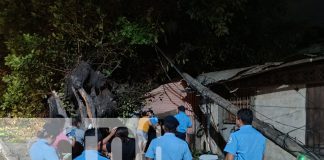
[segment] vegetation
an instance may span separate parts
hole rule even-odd
[[[2,79],[0,86],[0,116],[11,116],[23,117],[46,116],[46,99],[51,90],[58,90],[62,95],[66,75],[78,64],[82,61],[87,61],[96,69],[118,83],[128,85],[127,90],[116,94],[119,98],[118,104],[121,111],[119,116],[127,116],[139,105],[140,97],[155,85],[170,81],[166,77],[164,69],[169,76],[176,79],[180,77],[173,71],[169,69],[170,65],[156,52],[155,46],[160,46],[179,68],[193,75],[225,68],[238,67],[270,61],[284,60],[300,47],[304,46],[306,41],[319,39],[322,29],[296,25],[297,22],[291,22],[287,13],[287,1],[274,0],[270,2],[243,0],[161,0],[153,1],[141,0],[137,1],[125,0],[116,1],[112,0],[49,0],[45,1],[37,0],[2,0],[0,4],[0,75]]]

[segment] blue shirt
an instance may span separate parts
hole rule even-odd
[[[42,139],[38,139],[31,147],[29,151],[29,153],[31,160],[59,160],[57,153],[54,147],[50,146],[47,141],[48,140]]]
[[[158,118],[156,117],[152,117],[151,116],[150,121],[153,126],[156,126],[158,123]]]
[[[192,160],[192,156],[187,143],[184,141],[178,138],[172,133],[165,133],[163,136],[153,139],[145,155],[145,157],[154,159],[159,160]]]
[[[264,136],[250,125],[242,125],[239,130],[231,134],[224,151],[229,153],[235,156],[235,160],[261,160],[263,159],[263,155],[265,150],[266,140]]]
[[[109,159],[100,155],[98,151],[94,150],[86,150],[82,152],[83,153],[74,159],[75,160],[96,160],[94,159],[99,160],[109,160]]]
[[[185,113],[180,111],[179,113],[175,115],[175,117],[178,121],[179,122],[179,126],[177,127],[177,131],[182,133],[186,133],[187,129],[188,128],[192,127],[192,124],[190,119]]]

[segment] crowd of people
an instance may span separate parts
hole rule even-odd
[[[187,128],[193,127],[190,118],[186,115],[184,106],[178,106],[178,114],[166,116],[163,120],[156,117],[152,110],[146,110],[141,112],[135,133],[125,126],[118,126],[111,128],[90,128],[86,130],[81,129],[81,120],[76,118],[72,119],[72,126],[65,127],[65,120],[63,116],[59,115],[50,121],[48,121],[38,133],[37,137],[37,141],[32,144],[29,150],[29,155],[32,160],[66,160],[70,159],[81,160],[107,160],[111,159],[116,160],[154,159],[161,160],[192,160],[192,154],[186,139]],[[231,160],[235,157],[238,159],[250,159],[249,156],[258,159],[262,159],[265,148],[265,138],[251,126],[253,118],[252,111],[246,109],[238,111],[237,118],[237,123],[240,128],[240,130],[231,134],[229,141],[224,150],[227,154],[226,159]],[[156,135],[159,132],[161,136]]]

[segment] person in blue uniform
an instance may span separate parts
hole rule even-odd
[[[101,155],[101,154],[98,150],[98,145],[99,141],[103,138],[102,137],[98,129],[96,132],[96,129],[89,129],[85,131],[84,138],[86,140],[85,143],[85,149],[82,153],[82,154],[75,158],[75,160],[109,160],[109,159]],[[94,136],[98,135],[97,136],[97,137]]]
[[[175,117],[178,121],[179,122],[179,126],[177,127],[176,136],[181,139],[185,141],[186,141],[186,137],[187,129],[192,127],[192,124],[190,119],[189,116],[186,115],[185,111],[185,107],[183,106],[179,106],[178,109],[178,114],[175,115]]]
[[[52,123],[46,123],[43,127],[41,131],[38,132],[37,138],[38,138],[36,142],[32,144],[31,149],[30,147],[29,153],[31,160],[59,160],[58,154],[57,153],[54,147],[51,146],[51,145],[54,141],[56,136],[60,133],[58,126]]]
[[[236,124],[239,128],[240,129],[231,134],[226,146],[225,147],[224,151],[227,152],[225,160],[262,160],[264,156],[265,147],[266,143],[266,139],[262,134],[252,127],[253,115],[252,111],[250,109],[244,108],[245,109],[240,109],[237,113],[237,115]]]
[[[164,120],[164,122],[163,127],[166,133],[163,136],[153,139],[145,155],[145,157],[149,160],[155,159],[160,160],[192,160],[192,156],[187,143],[179,138],[175,136],[176,129],[179,124],[178,120],[173,116],[167,116]]]

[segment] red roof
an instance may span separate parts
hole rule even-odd
[[[187,95],[186,90],[182,82],[181,81],[179,82],[168,83],[163,85],[162,85],[157,88],[146,94],[147,99],[146,100],[146,104],[144,108],[149,109],[147,108],[151,108],[157,116],[162,117],[169,115],[176,114],[177,108],[177,107],[181,105],[185,106],[187,110],[186,111],[187,115],[192,115],[192,109],[191,105],[187,102],[186,103],[185,98]]]

